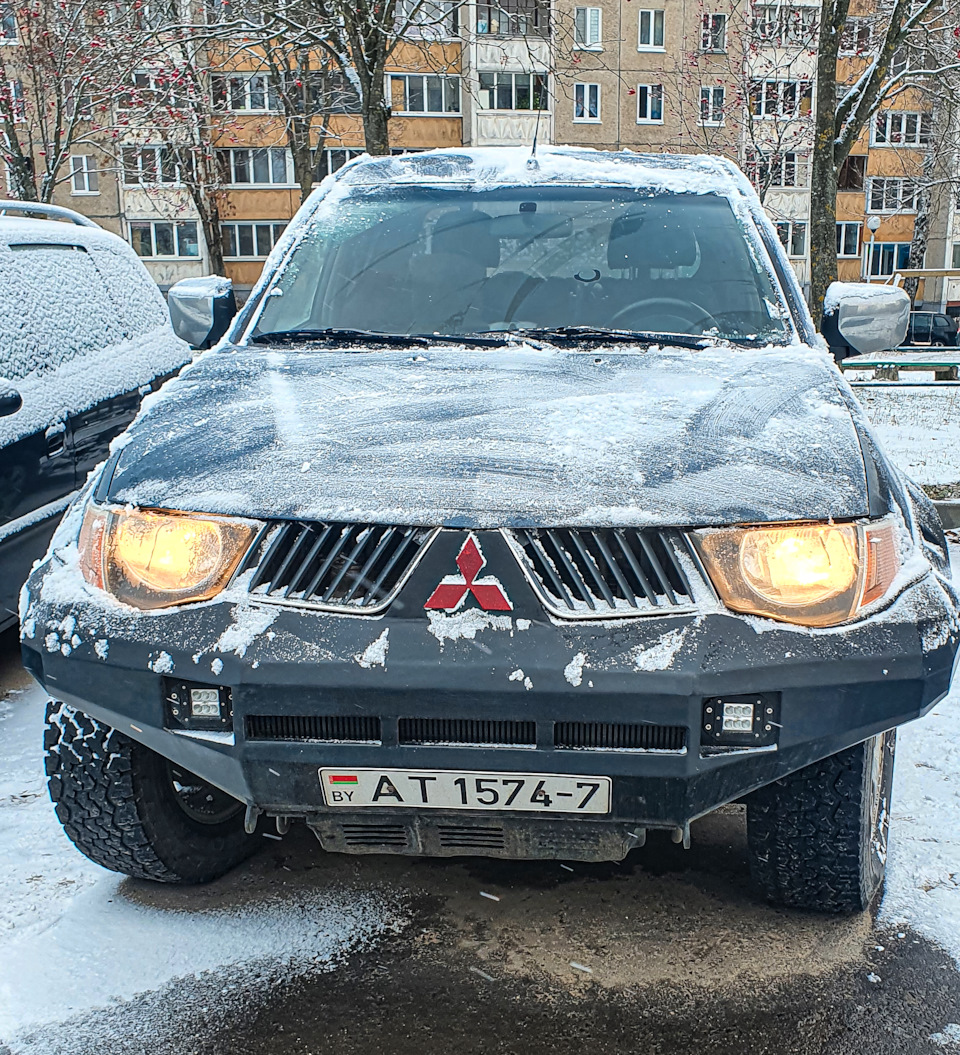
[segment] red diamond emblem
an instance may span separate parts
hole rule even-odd
[[[511,611],[513,606],[500,582],[490,575],[478,580],[476,577],[486,563],[476,537],[470,533],[455,560],[461,574],[446,576],[424,605],[425,609],[455,610],[460,607],[467,596],[472,594],[482,610],[489,611]]]

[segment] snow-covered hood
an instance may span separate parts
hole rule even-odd
[[[803,347],[755,349],[627,349],[621,346],[557,351],[528,347],[347,350],[247,347],[206,353],[154,398],[128,434],[108,494],[116,502],[214,513],[363,522],[488,527],[503,525],[684,525],[854,517],[867,514],[866,485],[861,449],[836,370],[824,353]]]

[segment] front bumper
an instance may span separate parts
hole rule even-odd
[[[147,615],[100,602],[88,590],[62,601],[63,590],[43,590],[49,562],[31,576],[23,639],[25,663],[51,695],[106,722],[268,815],[305,817],[331,849],[496,853],[506,856],[618,857],[650,827],[684,829],[690,821],[777,778],[925,713],[948,691],[958,645],[957,602],[951,586],[932,571],[911,585],[885,610],[846,628],[811,631],[713,609],[698,614],[591,623],[553,621],[519,580],[508,584],[517,605],[508,615],[467,608],[456,615],[430,614],[399,599],[383,617],[361,617],[297,610],[235,598]],[[324,766],[604,775],[613,778],[612,811],[606,819],[475,812],[368,808],[355,811],[326,807],[317,770]],[[711,752],[703,728],[705,700],[730,694],[763,694],[778,701],[780,730],[769,746]],[[530,746],[403,743],[401,718],[476,719],[534,723]],[[582,722],[683,727],[684,745],[667,750],[575,750],[556,746],[557,723]],[[378,743],[256,739],[248,734],[250,716],[378,718]],[[172,687],[182,682],[230,689],[233,723],[220,734],[175,730],[169,709]],[[454,823],[462,828],[500,826],[487,847],[473,839],[445,851],[436,826]],[[388,824],[405,831],[390,844],[345,838],[346,828]]]

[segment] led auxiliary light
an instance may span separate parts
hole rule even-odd
[[[735,703],[723,703],[722,719],[722,732],[752,732],[754,721],[754,708],[753,704]]]
[[[214,688],[190,688],[190,702],[191,716],[197,718],[207,717],[220,718],[220,710],[219,690]]]

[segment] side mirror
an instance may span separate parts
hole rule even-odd
[[[21,408],[23,403],[21,395],[11,384],[0,377],[0,417],[4,417],[12,415],[18,412]]]
[[[909,296],[899,287],[858,283],[833,282],[828,288],[824,302],[824,313],[821,331],[832,351],[841,353],[837,358],[844,358],[852,347],[855,354],[868,354],[895,349],[904,343],[910,316],[911,304]]]
[[[168,307],[172,326],[176,335],[195,348],[208,348],[219,341],[227,331],[237,310],[236,300],[231,279],[215,276],[180,280],[168,292]]]

